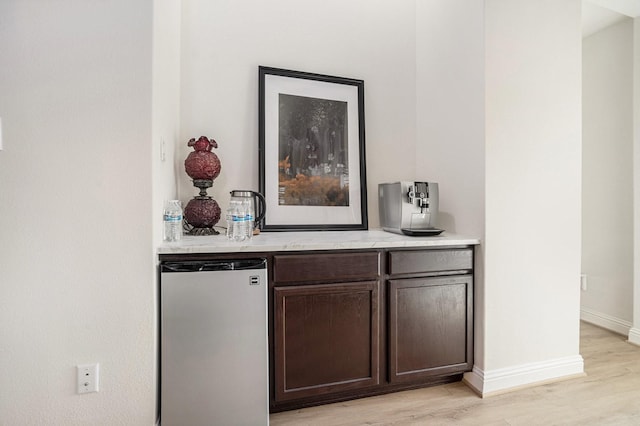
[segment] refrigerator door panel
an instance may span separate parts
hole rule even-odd
[[[179,272],[163,273],[161,277],[161,426],[186,425],[268,425],[268,391],[266,269],[247,269],[243,270],[219,270],[200,272]]]

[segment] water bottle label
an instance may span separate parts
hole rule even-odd
[[[177,222],[182,221],[182,216],[180,215],[173,215],[165,214],[164,217],[164,221],[169,222]]]

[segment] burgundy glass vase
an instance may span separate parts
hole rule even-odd
[[[193,147],[194,151],[189,154],[185,161],[185,171],[193,180],[193,185],[200,189],[199,195],[190,200],[184,210],[184,217],[189,235],[214,235],[220,233],[213,228],[220,221],[221,210],[217,202],[207,194],[207,189],[211,187],[215,178],[220,174],[221,166],[220,160],[215,153],[211,152],[211,148],[217,148],[217,142],[202,135],[197,141],[194,137],[188,141],[188,146]]]

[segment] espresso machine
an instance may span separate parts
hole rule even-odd
[[[382,229],[389,232],[413,236],[432,236],[439,235],[444,230],[436,228],[439,204],[438,199],[438,183],[430,182],[420,182],[402,181],[400,182],[379,184],[379,215]]]

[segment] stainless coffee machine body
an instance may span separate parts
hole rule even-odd
[[[436,228],[439,205],[438,204],[438,184],[431,182],[417,182],[403,181],[401,182],[379,184],[379,211],[381,227],[385,231],[414,236],[430,236],[439,234],[444,231]]]

